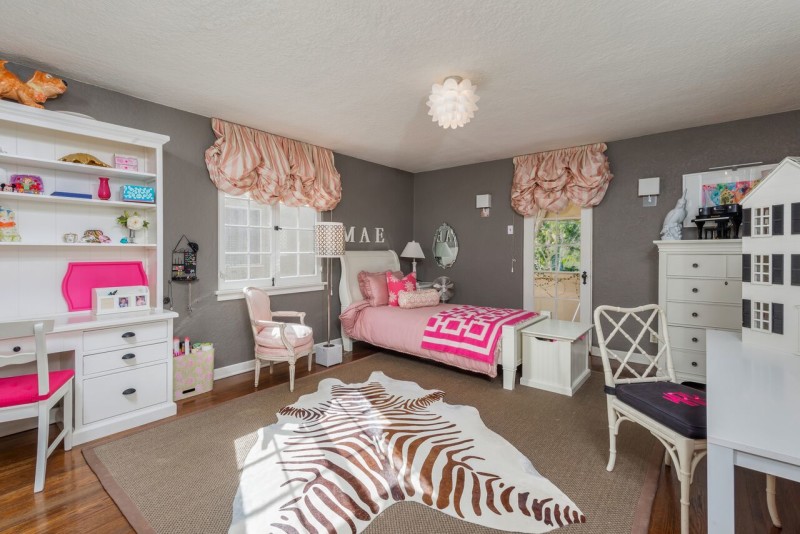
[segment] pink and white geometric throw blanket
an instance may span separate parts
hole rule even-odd
[[[516,324],[537,316],[537,313],[523,310],[462,305],[439,313],[430,318],[425,329],[421,346],[423,348],[458,355],[472,359],[490,363],[494,361],[495,350],[499,341],[503,326]]]

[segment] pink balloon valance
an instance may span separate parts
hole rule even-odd
[[[281,202],[289,206],[312,206],[318,211],[326,211],[335,208],[341,200],[341,177],[334,165],[334,157],[331,150],[213,118],[211,126],[218,139],[204,154],[211,179],[220,190],[233,195],[240,195],[249,192],[255,201],[265,204],[273,204]]]
[[[557,213],[565,209],[570,201],[581,207],[597,206],[602,200],[613,176],[610,171],[608,160],[604,153],[607,147],[603,142],[595,144],[515,157],[513,161],[515,166],[511,196],[512,208],[522,216],[532,216],[543,210]]]

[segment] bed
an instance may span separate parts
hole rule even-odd
[[[400,270],[399,258],[393,250],[383,251],[348,251],[342,259],[342,273],[340,281],[340,297],[343,323],[347,323],[349,335],[341,328],[344,350],[352,350],[353,341],[363,341],[376,346],[440,362],[448,365],[494,377],[497,364],[501,364],[503,369],[503,388],[510,390],[514,389],[516,378],[516,368],[521,362],[521,350],[520,331],[533,323],[545,319],[546,315],[540,315],[510,326],[504,325],[493,363],[467,359],[444,352],[424,349],[420,346],[425,326],[429,318],[441,311],[455,308],[453,304],[441,304],[434,307],[407,309],[390,306],[370,307],[360,303],[363,299],[358,282],[359,271],[377,272]]]

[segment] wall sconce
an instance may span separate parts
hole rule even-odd
[[[483,217],[489,217],[490,213],[491,203],[491,194],[486,194],[482,195],[476,195],[476,208],[481,209],[480,216]]]
[[[638,196],[644,197],[642,203],[643,207],[653,207],[657,205],[657,197],[660,193],[660,177],[654,177],[652,178],[647,178],[639,179],[638,188]]]

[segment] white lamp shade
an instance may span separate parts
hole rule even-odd
[[[410,241],[405,247],[402,252],[400,256],[405,258],[424,259],[425,257],[421,247],[419,243],[415,241]]]
[[[315,237],[315,256],[325,258],[340,257],[344,256],[345,246],[345,232],[343,223],[339,222],[317,222],[314,227]]]
[[[476,195],[476,208],[482,209],[483,208],[491,208],[491,194],[485,194],[483,195]]]

